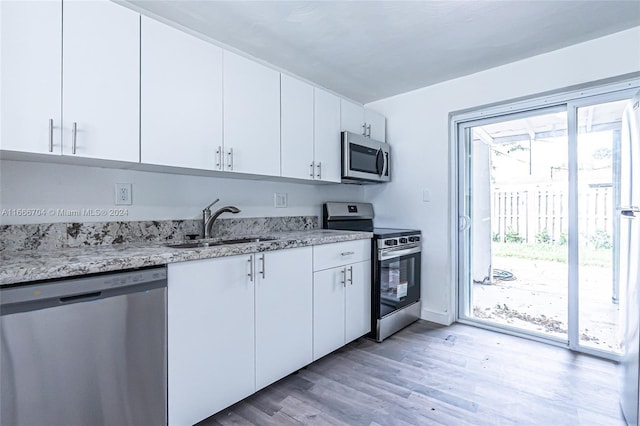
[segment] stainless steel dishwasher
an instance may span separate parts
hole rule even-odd
[[[166,365],[166,268],[162,267],[11,286],[0,288],[0,378],[0,424],[5,425],[166,425]]]

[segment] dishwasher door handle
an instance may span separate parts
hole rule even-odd
[[[94,300],[100,298],[103,292],[99,291],[98,292],[94,292],[77,295],[61,297],[59,299],[60,303],[69,303],[83,301]]]

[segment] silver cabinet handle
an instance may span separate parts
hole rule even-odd
[[[355,253],[354,251],[351,251],[347,252],[343,252],[342,251],[341,256],[347,256],[354,255]]]
[[[348,268],[349,272],[349,278],[346,280],[351,284],[349,285],[353,285],[353,267],[351,266]]]
[[[260,273],[261,274],[263,279],[265,278],[265,254],[261,255],[261,265],[262,269]]]
[[[222,146],[218,146],[218,148],[216,151],[216,166],[220,171],[222,167]]]
[[[310,177],[313,178],[314,176],[314,162],[311,162],[310,165]]]
[[[76,154],[77,140],[77,122],[73,122],[72,131],[72,154],[74,155]]]
[[[344,268],[341,270],[342,278],[341,283],[345,288],[346,286],[346,268]]]
[[[322,163],[320,162],[318,162],[317,167],[317,175],[316,175],[318,179],[321,179],[322,175],[322,168],[321,170]]]
[[[367,127],[367,132],[366,136],[370,138],[371,138],[371,124],[368,124]]]
[[[49,152],[53,152],[53,119],[49,119]]]
[[[228,166],[229,170],[233,170],[233,148],[230,148],[228,154]]]
[[[362,128],[363,126],[363,130],[362,135],[365,136],[366,136],[366,123],[367,122],[363,123]]]
[[[248,275],[250,279],[250,282],[253,282],[254,278],[254,267],[253,256],[252,254],[248,260],[250,266],[249,267],[249,271]]]

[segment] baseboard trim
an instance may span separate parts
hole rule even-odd
[[[421,313],[421,319],[443,325],[451,325],[454,321],[453,316],[447,313],[438,312],[422,308]]]

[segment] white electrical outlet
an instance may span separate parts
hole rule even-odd
[[[274,204],[276,208],[286,208],[287,206],[287,193],[274,193]]]
[[[132,184],[128,183],[115,183],[115,205],[132,205]]]

